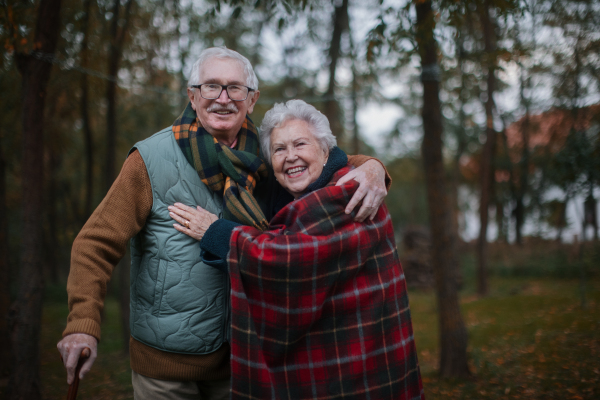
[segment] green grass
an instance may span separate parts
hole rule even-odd
[[[469,346],[470,366],[474,378],[467,380],[440,380],[437,375],[437,363],[439,355],[436,311],[433,292],[409,292],[416,340],[424,381],[425,392],[428,399],[596,399],[600,397],[600,280],[587,281],[585,309],[581,307],[581,295],[579,281],[575,280],[507,278],[492,278],[491,283],[492,290],[489,297],[479,299],[473,295],[462,296],[462,313],[469,332]]]
[[[491,275],[505,277],[552,278],[564,279],[579,278],[583,275],[585,278],[600,277],[600,244],[595,244],[588,242],[578,245],[560,243],[533,238],[527,238],[523,246],[510,245],[505,243],[493,243],[489,245],[489,268]],[[475,279],[475,258],[473,245],[468,245],[462,261],[462,267],[466,279]]]

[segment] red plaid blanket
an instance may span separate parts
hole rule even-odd
[[[347,166],[336,173],[329,185],[289,204],[274,217],[267,231],[262,232],[250,227],[239,227],[233,232],[228,260],[232,287],[231,363],[232,373],[232,399],[424,399],[414,340],[404,276],[397,254],[391,219],[386,207],[382,206],[373,221],[356,223],[343,211],[357,186],[354,182],[337,188],[334,183],[349,170]]]

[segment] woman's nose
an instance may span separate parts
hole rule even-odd
[[[298,157],[295,150],[291,149],[293,150],[288,151],[287,155],[286,156],[286,161],[291,162],[295,161]]]

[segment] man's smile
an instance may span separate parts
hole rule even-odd
[[[229,103],[225,105],[216,103],[212,105],[207,108],[207,112],[215,114],[224,116],[236,113],[238,112],[238,108],[237,107],[234,103]]]

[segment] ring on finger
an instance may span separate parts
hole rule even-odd
[[[185,227],[189,229],[190,227],[190,221],[186,220],[184,223]]]

